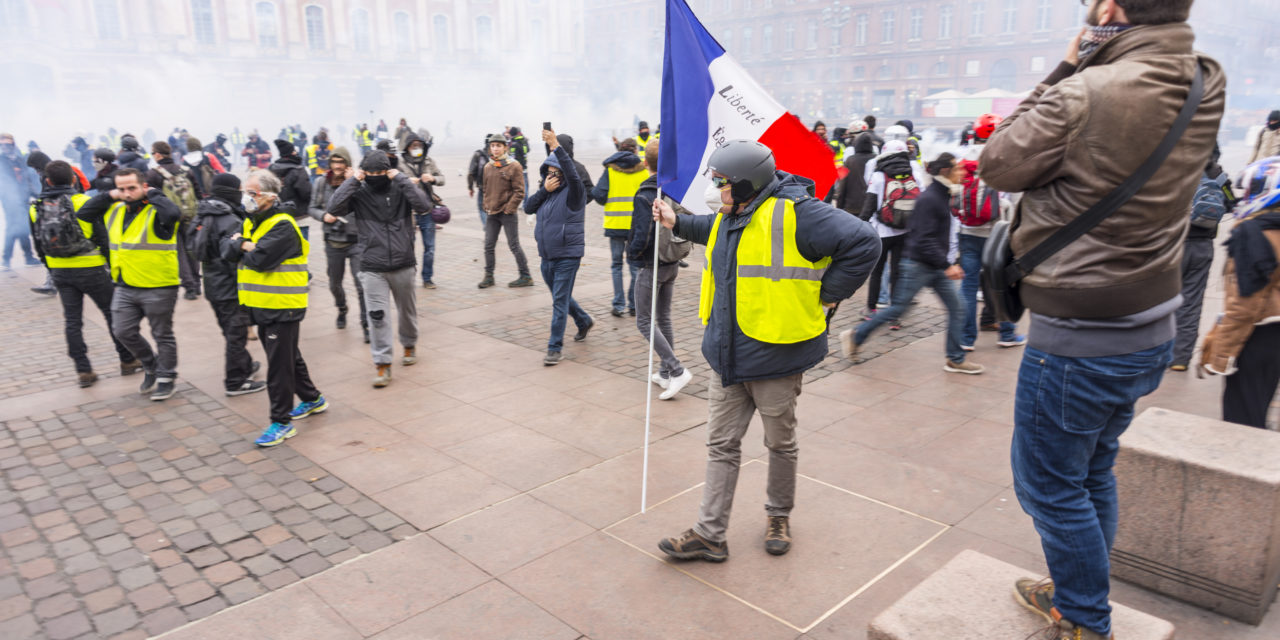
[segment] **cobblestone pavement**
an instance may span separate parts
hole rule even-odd
[[[418,530],[287,447],[258,451],[250,440],[258,429],[198,390],[183,384],[179,394],[161,405],[135,395],[7,422],[0,426],[0,609],[0,635],[6,638],[145,638],[245,601],[412,534]]]

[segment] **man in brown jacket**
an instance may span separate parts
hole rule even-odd
[[[483,205],[487,214],[484,245],[485,259],[485,276],[478,286],[482,289],[494,286],[495,248],[499,231],[505,232],[510,250],[515,258],[519,272],[519,278],[509,283],[508,287],[527,287],[533,285],[526,258],[519,241],[518,209],[523,201],[525,192],[523,169],[519,163],[507,157],[507,141],[501,134],[489,135],[488,142],[491,161],[484,165],[482,180]]]
[[[1120,436],[1132,420],[1136,400],[1156,389],[1171,358],[1175,328],[1174,315],[1181,303],[1180,260],[1188,221],[1187,210],[1214,144],[1223,112],[1225,77],[1218,63],[1192,51],[1194,35],[1186,20],[1193,0],[1090,0],[1088,25],[1070,45],[1065,60],[998,128],[981,155],[981,179],[1000,192],[1024,192],[1014,219],[1011,247],[1020,256],[1094,205],[1142,164],[1170,129],[1188,96],[1197,65],[1203,69],[1205,95],[1188,129],[1158,171],[1133,198],[1095,228],[1038,266],[1018,287],[1031,316],[1028,342],[1016,390],[1012,461],[1017,497],[1039,531],[1052,582],[1019,581],[1015,588],[1022,605],[1041,614],[1050,625],[1044,637],[1095,640],[1110,637],[1109,554],[1116,528],[1117,500],[1113,466]]]

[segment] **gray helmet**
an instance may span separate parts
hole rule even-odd
[[[767,186],[773,180],[776,165],[772,151],[766,146],[756,141],[744,140],[732,140],[713,152],[708,161],[708,167],[713,171],[724,175],[729,179],[734,203],[744,203]]]

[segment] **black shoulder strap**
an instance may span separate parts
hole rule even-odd
[[[1131,199],[1149,180],[1162,165],[1186,131],[1202,100],[1204,92],[1202,68],[1198,63],[1188,97],[1173,125],[1155,150],[1133,174],[1088,210],[1062,227],[1045,240],[1005,267],[1005,277],[1010,284],[1017,282],[1033,271],[1035,267],[1091,230]]]

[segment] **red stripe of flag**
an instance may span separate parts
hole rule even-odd
[[[814,180],[817,199],[824,199],[834,184],[837,177],[833,153],[828,144],[810,130],[795,116],[788,112],[772,124],[758,141],[773,150],[777,169]]]

